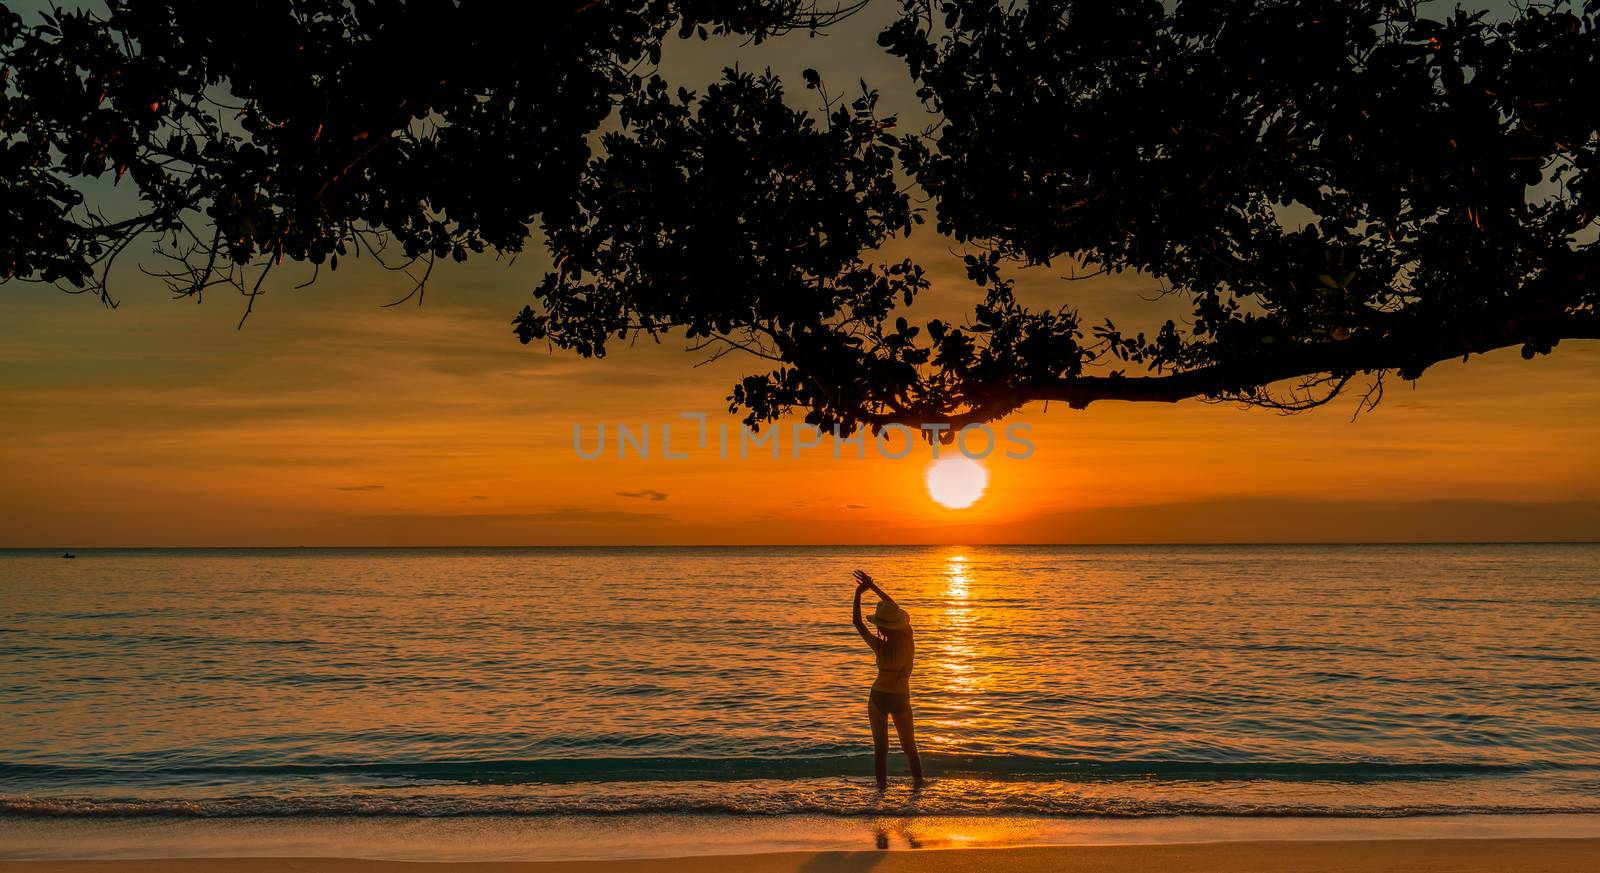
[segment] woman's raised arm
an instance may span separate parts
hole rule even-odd
[[[861,578],[867,576],[860,571],[856,571],[858,582],[854,596],[852,618],[854,626],[863,639],[875,652],[882,643],[878,636],[869,630],[861,615],[861,601],[863,593],[870,585],[870,577]]]

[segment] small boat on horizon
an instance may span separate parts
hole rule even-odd
[[[61,558],[66,559],[72,559],[77,557],[69,551],[65,551],[61,556]]]

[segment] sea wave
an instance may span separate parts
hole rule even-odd
[[[1155,816],[1348,817],[1484,814],[1600,813],[1600,766],[1461,762],[1085,760],[934,752],[924,756],[930,783],[913,792],[900,777],[886,794],[872,783],[870,755],[755,758],[687,758],[675,757],[200,764],[133,767],[0,764],[0,816],[71,817],[500,816],[647,814],[1000,815],[1130,818]]]
[[[873,771],[871,754],[770,757],[619,757],[341,762],[239,763],[217,762],[130,764],[123,766],[0,762],[0,784],[49,782],[134,784],[213,777],[359,777],[481,784],[607,782],[731,781],[868,775]],[[1090,760],[1009,754],[993,755],[928,752],[921,757],[931,775],[1009,780],[1106,780],[1111,779],[1329,781],[1364,782],[1391,779],[1418,779],[1505,775],[1545,771],[1600,770],[1600,762],[1592,766],[1542,762],[1512,764],[1441,761],[1302,761]]]

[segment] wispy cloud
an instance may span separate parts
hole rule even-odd
[[[669,516],[655,513],[610,511],[594,511],[578,508],[539,512],[441,514],[427,513],[393,513],[368,515],[363,518],[383,522],[402,521],[441,524],[475,523],[480,524],[572,524],[588,522],[632,522],[661,520]]]
[[[348,492],[360,492],[384,490],[387,486],[375,484],[366,484],[362,485],[337,486],[336,490]]]
[[[667,499],[669,495],[667,493],[651,489],[643,489],[636,491],[619,491],[613,492],[618,496],[655,501],[662,501]]]

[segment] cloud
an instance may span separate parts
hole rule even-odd
[[[615,511],[594,511],[577,508],[538,512],[437,514],[429,513],[397,513],[375,514],[354,517],[361,520],[382,523],[398,522],[445,526],[476,525],[521,525],[526,524],[549,525],[599,523],[603,524],[653,522],[668,519],[667,514]]]
[[[641,499],[647,499],[653,501],[662,501],[667,499],[669,494],[652,489],[642,489],[637,491],[617,491],[613,493],[618,496]]]
[[[473,495],[469,498],[472,500],[476,500],[480,501],[490,499],[485,495]]]
[[[864,510],[870,508],[864,505],[850,503],[845,505],[845,509],[858,510]]]
[[[364,485],[337,486],[336,490],[350,492],[358,492],[382,490],[387,486],[374,484],[368,484]]]

